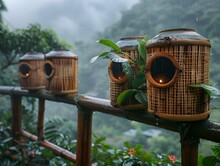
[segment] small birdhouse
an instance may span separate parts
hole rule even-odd
[[[210,49],[211,46],[209,41],[191,29],[173,29],[162,31],[147,43],[147,63],[146,67],[148,106],[148,111],[162,118],[180,121],[192,121],[206,119],[209,117],[209,96],[201,89],[194,89],[190,88],[190,84],[208,84],[209,78],[209,71]]]
[[[27,53],[24,55],[19,59],[18,72],[20,85],[22,89],[33,90],[41,89],[45,88],[45,78],[43,72],[44,65],[45,59],[44,54],[40,53],[33,52],[31,53]]]
[[[127,77],[123,70],[122,63],[110,61],[108,67],[108,71],[110,79],[110,101],[112,106],[117,106],[117,97],[125,90],[129,89],[129,82]],[[137,48],[138,44],[137,38],[138,39],[143,39],[143,37],[141,36],[136,36],[132,37],[129,37],[120,39],[116,44],[120,47],[122,51],[127,53],[128,54],[133,58],[131,59],[140,59]],[[124,103],[123,107],[130,108],[143,108],[143,105],[142,105],[137,101],[134,99],[130,99],[129,101]],[[124,58],[129,58],[125,56],[127,55],[121,54],[118,55]],[[134,76],[138,71],[138,69],[134,68]]]
[[[58,94],[63,95],[61,94],[77,93],[78,91],[78,56],[74,55],[71,51],[67,50],[55,50],[46,54],[46,61],[44,67],[44,72],[46,76],[46,90],[53,94]]]

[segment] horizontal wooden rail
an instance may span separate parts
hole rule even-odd
[[[12,130],[14,134],[13,136],[16,140],[18,137],[18,133],[28,137],[35,141],[38,140],[44,146],[55,153],[71,161],[76,162],[76,165],[91,165],[91,161],[90,157],[91,153],[91,149],[92,115],[93,111],[101,112],[107,114],[150,125],[176,132],[180,134],[182,161],[183,166],[191,165],[192,166],[197,165],[198,151],[198,147],[200,138],[208,140],[215,142],[220,142],[220,122],[213,122],[208,120],[192,122],[179,122],[161,119],[159,119],[152,114],[148,114],[146,110],[124,110],[126,109],[112,107],[109,100],[101,99],[83,95],[61,95],[63,96],[49,94],[45,90],[29,91],[20,89],[20,87],[16,87],[0,86],[0,94],[5,95],[10,95],[11,97],[13,118],[12,123]],[[47,100],[65,103],[78,106],[78,117],[77,140],[77,150],[76,155],[52,144],[44,140],[43,131],[44,103],[45,100]],[[29,133],[25,131],[22,131],[20,122],[21,114],[21,96],[33,97],[39,99],[38,136],[34,136]]]
[[[54,144],[45,140],[41,141],[39,141],[41,145],[49,150],[50,150],[56,154],[66,159],[75,163],[76,163],[76,155],[58,146],[57,146]],[[21,131],[21,133],[20,134],[25,137],[33,141],[37,141],[39,140],[38,137],[32,134],[25,131]]]
[[[151,114],[146,113],[146,111],[140,110],[125,110],[118,108],[112,107],[109,101],[104,99],[96,98],[88,96],[80,95],[75,96],[75,95],[56,96],[48,93],[44,90],[34,91],[21,90],[20,87],[16,87],[0,86],[0,94],[25,96],[34,97],[41,99],[43,99],[75,105],[82,108],[87,111],[96,111],[120,117],[131,120],[165,129],[176,132],[179,132],[180,128],[186,128],[190,131],[192,135],[197,137],[215,142],[220,142],[220,122],[213,122],[208,120],[204,121],[190,122],[177,122],[168,120],[160,119]]]

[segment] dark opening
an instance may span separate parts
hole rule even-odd
[[[125,73],[123,71],[122,63],[112,62],[111,68],[113,76],[117,79],[119,79],[119,80],[125,77]]]
[[[157,57],[152,63],[150,71],[153,79],[158,83],[163,84],[170,82],[173,78],[175,74],[175,71],[176,69],[171,60],[165,57]]]
[[[46,75],[49,77],[52,73],[53,69],[51,65],[52,64],[46,63],[44,66],[44,70]]]
[[[22,64],[19,69],[20,73],[24,76],[26,76],[26,77],[30,75],[30,67],[26,64]]]

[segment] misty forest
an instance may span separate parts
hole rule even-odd
[[[3,20],[2,13],[9,12],[3,0],[0,0],[0,86],[19,86],[18,69],[19,58],[28,52],[41,52],[46,54],[55,48],[64,48],[72,51],[79,57],[78,76],[78,94],[83,94],[98,98],[109,99],[109,93],[108,60],[97,60],[97,62],[90,64],[91,58],[97,56],[108,49],[95,41],[102,39],[107,39],[117,42],[123,37],[134,36],[146,36],[150,39],[157,35],[161,30],[180,28],[192,28],[201,35],[210,40],[211,44],[210,69],[210,77],[209,84],[219,88],[220,78],[220,64],[220,31],[220,4],[218,0],[153,0],[140,0],[129,9],[121,11],[121,15],[120,19],[85,40],[67,41],[63,39],[52,28],[44,28],[39,24],[31,23],[25,28],[19,28],[13,29]],[[180,139],[178,134],[158,127],[154,127],[136,122],[97,112],[93,112],[92,134],[93,136],[92,161],[98,165],[145,165],[137,159],[124,162],[126,157],[122,152],[125,148],[141,146],[141,151],[148,152],[153,152],[156,154],[166,154],[171,161],[170,156],[171,155],[176,157],[175,162],[167,162],[167,165],[181,165]],[[21,145],[13,146],[10,143],[11,139],[9,130],[11,123],[10,97],[5,95],[0,95],[0,165],[39,165],[71,165],[72,163],[55,155],[43,148],[39,148],[38,144],[30,141],[26,140],[23,146],[27,149],[28,153],[34,151],[34,156],[28,154],[26,158],[22,157]],[[71,151],[75,151],[76,147],[77,125],[77,107],[71,105],[46,101],[45,116],[45,137],[52,142]],[[37,100],[28,96],[24,101],[22,108],[23,115],[22,128],[32,133],[36,134],[37,114]],[[199,165],[205,165],[203,159],[207,156],[214,156],[213,147],[220,146],[212,141],[200,140],[199,149]],[[212,111],[209,120],[215,121],[219,121],[220,115],[219,110],[219,98],[211,99],[211,105]],[[14,159],[10,153],[17,155]],[[116,152],[119,148],[122,153]],[[218,154],[220,154],[219,147]]]

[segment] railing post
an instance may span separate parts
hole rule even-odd
[[[38,140],[40,141],[44,140],[44,131],[43,133],[44,127],[44,120],[45,104],[45,100],[43,99],[39,99],[38,104],[38,117],[37,132]]]
[[[21,101],[21,96],[17,95],[11,95],[11,104],[12,120],[12,137],[16,140],[20,139],[19,138],[19,134],[21,133],[21,122],[22,116]]]
[[[200,138],[192,136],[190,133],[190,129],[191,125],[187,125],[181,130],[180,134],[181,140],[181,158],[182,166],[197,166],[198,164],[198,146],[200,142]]]
[[[77,142],[76,161],[76,165],[79,166],[87,166],[91,165],[91,150],[92,132],[92,111],[86,111],[79,109],[78,111],[78,115],[77,134]]]

